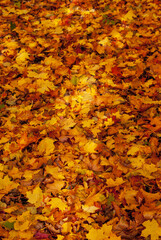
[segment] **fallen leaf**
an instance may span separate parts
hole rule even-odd
[[[146,237],[151,236],[151,240],[159,240],[159,238],[161,235],[161,228],[158,223],[155,219],[150,220],[146,221],[143,224],[143,225],[145,228],[142,232],[141,236]]]

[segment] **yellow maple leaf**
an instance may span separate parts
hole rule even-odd
[[[24,50],[26,49],[21,49],[21,50],[18,54],[16,58],[16,60],[17,64],[22,65],[27,63],[27,59],[29,59],[29,54]]]
[[[51,65],[54,69],[58,69],[57,68],[63,65],[61,61],[58,59],[54,58],[51,56],[50,56],[46,58],[45,59],[44,61],[45,65]]]
[[[140,168],[144,165],[145,161],[144,157],[143,159],[140,155],[134,158],[129,158],[129,162],[130,161],[132,166],[135,168],[139,169]]]
[[[54,144],[54,140],[48,137],[47,137],[41,141],[38,146],[38,152],[39,150],[40,154],[44,154],[45,152],[45,155],[49,155],[54,152],[55,147]]]
[[[99,45],[96,47],[96,51],[100,54],[104,53],[105,51],[105,50],[104,46],[100,45]]]
[[[0,140],[0,144],[2,144],[8,142],[10,140],[6,137],[2,137]]]
[[[26,194],[27,197],[29,202],[32,204],[33,204],[37,207],[40,207],[42,205],[43,199],[43,195],[42,191],[38,185],[37,187],[35,187],[33,191],[28,191]]]
[[[58,235],[57,236],[57,240],[63,240],[64,238],[64,236]]]
[[[23,179],[24,177],[26,181],[28,181],[32,179],[34,174],[39,174],[37,173],[41,170],[37,170],[33,172],[34,171],[29,170],[25,170],[23,174]]]
[[[72,231],[72,222],[65,222],[64,224],[63,222],[62,229],[62,233],[68,233]]]
[[[30,220],[30,216],[31,216],[29,211],[25,211],[27,212],[22,213],[22,215],[18,215],[17,218],[16,222],[14,224],[14,229],[16,230],[23,231],[29,229],[29,228],[32,223]]]
[[[108,118],[104,123],[104,124],[106,127],[110,126],[114,124],[114,120],[113,122],[112,118]]]
[[[21,173],[17,167],[13,167],[12,170],[11,169],[8,173],[9,177],[10,175],[13,179],[17,178],[21,178],[21,177],[23,173],[22,171]]]
[[[138,145],[133,145],[129,150],[127,153],[127,155],[134,155],[140,150],[140,146]]]
[[[3,171],[4,167],[4,164],[0,163],[0,171]]]
[[[17,206],[12,206],[14,207],[10,207],[6,209],[4,209],[5,212],[10,213],[14,212],[15,211],[20,207]]]
[[[92,124],[94,124],[94,120],[93,119],[90,119],[82,121],[82,124],[83,128],[86,127],[88,128],[91,127]]]
[[[131,20],[135,17],[136,17],[132,10],[129,10],[121,19],[122,21],[126,21]]]
[[[67,106],[63,103],[57,103],[55,107],[55,109],[65,109],[66,107]]]
[[[45,91],[49,91],[49,89],[54,90],[55,90],[55,86],[54,86],[53,82],[52,82],[48,80],[46,80],[40,79],[36,81],[37,86],[38,84],[38,90],[37,88],[38,92],[43,93],[45,93]],[[41,78],[45,78],[49,76],[48,75],[47,73],[44,73],[44,75],[40,75]]]
[[[61,180],[55,180],[54,183],[50,183],[46,185],[46,192],[52,192],[53,195],[54,193],[54,195],[60,192],[63,187],[64,187],[65,183],[65,181]]]
[[[155,219],[152,219],[152,221],[149,220],[144,222],[143,225],[145,228],[142,232],[141,236],[146,237],[151,236],[151,240],[159,240],[159,236],[161,236],[161,228],[158,223]]]
[[[105,37],[103,40],[99,41],[99,45],[100,44],[104,46],[109,45],[107,46],[111,45],[111,43],[108,37]]]
[[[113,180],[112,178],[106,180],[106,185],[107,183],[108,187],[113,187],[118,186],[124,183],[125,182],[121,177],[119,178],[119,177],[115,179],[117,180]]]
[[[9,48],[10,49],[15,49],[19,47],[19,46],[18,42],[14,41],[9,41],[11,42],[7,42],[3,45]]]
[[[132,38],[134,33],[132,31],[128,31],[128,33],[126,35],[126,39],[129,38],[131,39]]]
[[[20,184],[16,183],[13,182],[13,180],[12,182],[8,176],[6,176],[2,179],[0,179],[0,190],[4,190],[9,191],[12,189],[17,188],[17,186]]]
[[[86,236],[88,240],[103,240],[110,236],[112,230],[112,226],[110,224],[109,226],[106,224],[105,224],[99,229],[91,228],[89,231],[89,232]]]
[[[115,29],[113,29],[113,31],[111,33],[112,37],[117,39],[118,40],[122,40],[122,37],[120,33]]]
[[[46,79],[50,76],[47,75],[49,74],[44,72],[45,73],[38,73],[35,71],[28,71],[27,77],[28,76],[30,78],[44,79]],[[38,81],[41,83],[41,80]]]
[[[47,165],[45,169],[45,174],[50,174],[56,179],[57,179],[61,180],[65,178],[63,173],[58,167],[50,166]]]
[[[28,229],[31,223],[31,222],[27,220],[23,222],[15,222],[14,227],[15,230],[18,230],[23,231]]]
[[[94,202],[100,202],[104,201],[106,197],[100,192],[96,193],[96,191],[97,191],[95,187],[94,186],[91,192],[88,196],[85,201],[85,205],[92,206],[94,205]]]
[[[12,230],[9,232],[9,236],[8,239],[24,239],[28,240],[32,239],[33,235],[33,232],[29,230],[27,231],[18,231]]]
[[[97,144],[91,140],[85,144],[84,149],[87,153],[95,153],[96,152],[95,148],[96,150]]]
[[[151,179],[155,178],[150,174],[157,171],[158,170],[156,166],[153,164],[148,164],[144,163],[143,167],[137,171],[141,174],[141,175],[150,179]]]
[[[110,58],[104,61],[105,62],[100,64],[103,65],[105,65],[105,72],[109,73],[111,70],[112,66],[113,66],[116,59],[115,57],[111,58]]]
[[[57,123],[57,119],[53,116],[51,119],[46,122],[46,125],[55,125],[53,124]]]
[[[59,198],[53,198],[46,204],[51,205],[51,209],[58,208],[62,211],[66,210],[67,208],[68,210],[68,207],[66,203],[64,202]]]

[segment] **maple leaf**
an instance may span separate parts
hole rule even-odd
[[[6,221],[2,223],[0,223],[0,224],[7,229],[12,230],[10,229],[14,229],[14,223],[16,222],[12,222]]]
[[[115,66],[111,68],[112,73],[117,76],[121,76],[121,71],[119,67]]]
[[[106,184],[110,187],[113,187],[118,186],[124,183],[124,180],[121,178],[117,177],[116,180],[114,180],[111,178],[110,178],[106,180]]]
[[[121,20],[126,21],[134,20],[132,19],[135,17],[136,17],[132,10],[129,10],[121,19]]]
[[[29,229],[29,228],[32,223],[30,220],[31,220],[30,217],[31,216],[29,211],[25,211],[27,212],[22,213],[22,215],[17,216],[17,219],[14,224],[14,229],[17,230],[23,231]]]
[[[49,234],[44,233],[40,232],[38,232],[33,236],[37,239],[48,239]]]
[[[109,226],[106,224],[105,224],[100,228],[102,229],[98,229],[92,228],[90,229],[88,234],[86,236],[88,240],[102,240],[110,236],[112,230],[112,226],[110,224]]]
[[[64,175],[64,174],[58,167],[50,166],[46,166],[45,171],[46,176],[47,174],[51,174],[55,179],[60,179],[58,180],[62,179],[61,180],[65,178]]]
[[[8,239],[12,239],[10,240],[15,239],[24,239],[29,240],[33,238],[33,232],[30,230],[23,230],[23,229],[22,227],[22,231],[19,229],[15,231],[16,230],[11,230],[9,233]]]
[[[85,144],[84,148],[85,152],[90,153],[95,153],[96,152],[95,148],[96,150],[97,144],[96,143],[91,140]]]
[[[4,176],[4,178],[1,178],[0,183],[0,188],[1,190],[5,190],[6,192],[12,190],[10,189],[18,188],[16,187],[20,184],[18,183],[16,183],[10,180],[11,179],[7,176]]]
[[[33,204],[37,207],[41,206],[43,201],[43,195],[42,191],[38,185],[37,187],[35,187],[33,191],[28,191],[26,194],[27,197],[29,202]]]
[[[146,228],[142,231],[141,236],[146,237],[151,236],[151,240],[159,240],[159,238],[161,235],[161,228],[158,223],[155,219],[150,220],[146,221],[143,224],[143,226]]]
[[[149,1],[130,1],[130,4],[123,4],[119,1],[96,1],[74,0],[61,2],[56,0],[42,1],[1,0],[1,24],[0,35],[2,39],[0,59],[1,70],[0,101],[0,149],[1,153],[0,172],[0,211],[5,217],[0,223],[0,237],[10,240],[21,239],[51,239],[53,234],[58,239],[118,240],[130,238],[137,239],[144,238],[154,240],[160,239],[160,224],[159,220],[161,195],[160,172],[161,162],[159,156],[161,148],[160,140],[161,120],[160,114],[161,96],[160,85],[161,65],[159,20],[159,0]]]
[[[19,65],[21,65],[26,64],[28,59],[29,59],[29,55],[26,51],[25,49],[21,49],[17,56],[16,61]]]
[[[95,206],[83,205],[82,207],[83,211],[90,213],[94,213],[95,211],[99,209],[99,208]]]
[[[68,130],[76,125],[76,124],[72,118],[65,118],[67,119],[63,119],[61,123],[63,125],[63,129]]]
[[[68,233],[72,231],[72,222],[66,222],[62,224],[62,233],[65,234],[63,233]]]
[[[127,155],[134,155],[140,150],[140,146],[138,145],[133,145],[129,150],[127,153]]]
[[[55,198],[57,197],[53,198],[47,203],[47,204],[51,206],[51,209],[58,208],[62,211],[69,209],[69,208],[65,202],[64,202],[59,198]]]
[[[41,141],[38,146],[38,150],[40,154],[50,155],[50,154],[54,152],[55,147],[54,144],[54,140],[48,137],[47,137],[42,140]]]
[[[147,178],[151,179],[155,178],[152,176],[152,172],[153,173],[157,171],[157,167],[153,164],[148,164],[144,163],[142,168],[138,170],[138,174],[139,173],[143,176],[147,177]]]
[[[47,189],[46,192],[52,192],[52,194],[56,194],[60,192],[61,190],[65,185],[65,181],[55,180],[54,183],[48,184],[46,186]]]
[[[53,116],[50,120],[46,121],[46,124],[49,125],[53,125],[57,123],[57,119]]]
[[[105,39],[99,41],[99,44],[103,45],[103,46],[111,44],[110,43],[110,41],[108,37],[103,38]]]
[[[58,235],[57,238],[57,240],[63,240],[64,238],[64,236],[60,235]]]

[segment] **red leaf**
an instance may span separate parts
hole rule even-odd
[[[34,237],[37,239],[48,239],[48,237],[49,235],[45,233],[37,232]]]
[[[120,68],[116,66],[115,66],[111,68],[112,73],[117,76],[121,76],[122,74]]]

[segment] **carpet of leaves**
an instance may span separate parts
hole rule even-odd
[[[0,7],[0,122],[0,240],[32,240],[36,239],[79,240],[124,240],[128,239],[147,240],[156,240],[161,239],[161,62],[161,2],[156,0],[97,0],[61,0],[0,0]]]

